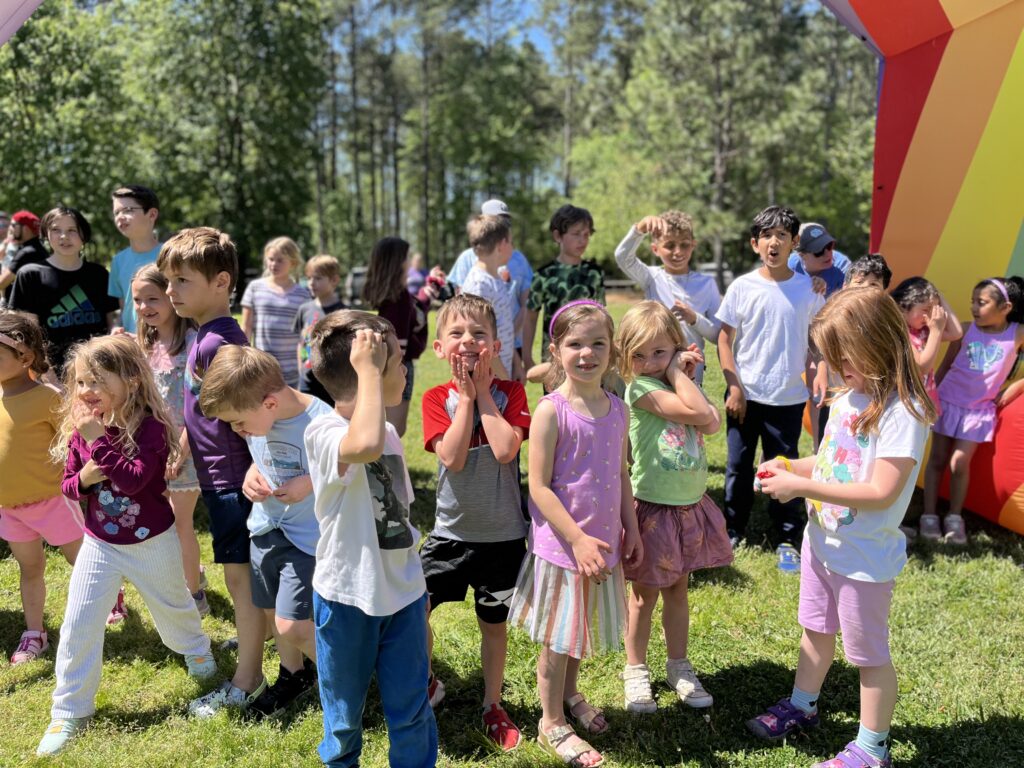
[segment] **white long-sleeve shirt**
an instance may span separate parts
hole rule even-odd
[[[679,322],[687,344],[696,344],[703,354],[705,339],[716,344],[722,324],[715,317],[722,299],[713,277],[692,270],[686,274],[676,275],[670,274],[662,267],[651,267],[641,262],[635,253],[645,235],[632,228],[616,249],[615,258],[621,270],[641,286],[646,298],[658,301],[671,310],[677,300],[691,307],[697,316],[694,324]],[[702,381],[704,370],[703,364],[696,372],[696,380],[699,385]]]

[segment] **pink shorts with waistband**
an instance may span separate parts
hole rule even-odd
[[[0,538],[10,542],[28,542],[42,538],[52,546],[60,546],[82,538],[84,529],[84,520],[80,505],[62,495],[58,495],[41,501],[12,507],[0,507]]]

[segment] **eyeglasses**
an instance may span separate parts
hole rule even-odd
[[[824,256],[826,252],[831,252],[834,248],[835,243],[834,242],[827,245],[820,251],[812,254],[816,257],[820,257]]]
[[[144,211],[145,209],[140,206],[129,206],[117,209],[112,212],[112,218],[116,219],[119,215],[123,214],[130,215],[137,211]]]

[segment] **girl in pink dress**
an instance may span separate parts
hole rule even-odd
[[[539,402],[530,430],[529,475],[531,517],[530,553],[520,573],[508,621],[526,629],[534,641],[542,644],[537,673],[543,716],[538,726],[538,742],[547,751],[569,765],[586,768],[603,764],[603,757],[566,723],[566,711],[589,736],[604,733],[609,726],[600,710],[588,703],[576,686],[581,658],[599,651],[619,649],[627,616],[622,560],[639,564],[643,555],[626,464],[628,414],[624,402],[601,388],[602,375],[613,364],[613,323],[605,308],[595,302],[584,300],[569,303],[553,315],[550,329],[553,391]]]
[[[941,522],[942,535],[949,544],[964,545],[968,541],[961,513],[969,482],[970,462],[978,444],[993,441],[997,407],[1006,405],[1024,390],[1024,380],[1018,380],[1000,392],[1011,372],[1024,342],[1024,280],[1018,277],[985,279],[975,286],[972,297],[972,322],[961,340],[951,344],[937,374],[941,413],[933,428],[932,450],[926,467],[924,490],[924,510],[920,522],[920,534],[923,539],[936,540],[940,539],[940,522],[936,513],[939,484],[947,465],[950,471],[949,512]]]

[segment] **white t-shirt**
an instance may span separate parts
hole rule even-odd
[[[348,465],[343,476],[338,473],[339,444],[348,431],[350,422],[334,412],[314,418],[306,429],[304,441],[310,464],[315,497],[315,510],[320,529],[313,583],[314,589],[324,598],[355,607],[369,615],[378,616],[392,615],[421,597],[426,588],[422,567],[416,548],[420,534],[409,524],[409,506],[414,493],[406,468],[401,441],[393,427],[387,423],[384,454],[373,463]]]
[[[641,262],[636,255],[637,248],[646,236],[632,228],[616,249],[615,258],[621,270],[638,283],[643,290],[647,299],[656,300],[672,310],[676,300],[688,305],[697,314],[694,325],[681,321],[680,326],[687,344],[696,344],[703,353],[705,339],[717,344],[721,324],[715,317],[722,300],[714,277],[693,270],[683,275],[671,275],[662,267],[651,267]],[[701,384],[705,365],[700,365],[696,373],[696,381]]]
[[[806,366],[809,324],[824,302],[824,297],[813,292],[811,278],[795,273],[787,280],[779,282],[764,278],[756,270],[738,277],[729,287],[716,316],[721,323],[731,326],[736,330],[733,349],[737,373],[748,400],[768,405],[794,405],[808,400],[808,387],[802,379]]]
[[[876,433],[866,436],[853,434],[851,426],[854,420],[870,403],[868,396],[849,391],[833,403],[811,478],[826,483],[868,482],[873,474],[875,460],[882,458],[913,458],[916,464],[896,501],[886,509],[861,511],[857,509],[807,499],[809,521],[805,533],[815,557],[832,571],[857,581],[884,582],[894,579],[907,562],[905,536],[899,529],[910,501],[921,465],[929,426],[917,420],[898,398],[894,397],[884,412]]]
[[[462,286],[462,292],[479,296],[493,305],[497,321],[497,338],[501,344],[498,356],[511,376],[513,358],[515,351],[515,321],[516,311],[512,284],[489,274],[477,264],[469,272]]]

